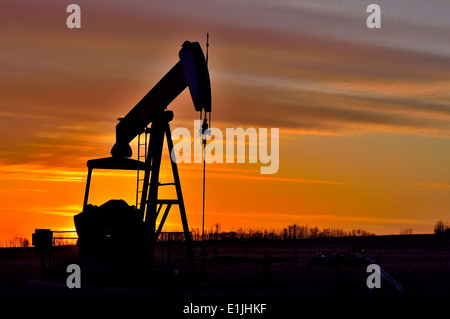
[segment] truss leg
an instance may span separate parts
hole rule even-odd
[[[144,244],[144,267],[145,271],[151,271],[153,264],[155,246],[164,224],[172,205],[178,205],[185,238],[187,257],[191,271],[195,271],[194,256],[192,246],[192,241],[187,219],[181,187],[179,175],[176,162],[171,160],[171,166],[173,175],[174,183],[162,184],[159,183],[159,174],[161,166],[162,153],[164,142],[164,138],[166,138],[169,151],[169,158],[173,148],[173,142],[171,136],[170,126],[168,122],[159,123],[155,122],[152,125],[148,150],[149,150],[146,161],[147,167],[144,178],[140,209],[144,214],[144,234],[143,238]],[[165,185],[175,185],[177,198],[172,200],[158,199],[158,188]],[[158,228],[156,231],[156,222],[160,211],[163,204],[168,204],[166,208]]]
[[[195,266],[191,235],[189,229],[184,203],[181,186],[179,175],[177,167],[177,162],[173,161],[171,156],[173,148],[173,142],[171,136],[170,124],[167,124],[166,133],[167,142],[168,146],[170,159],[174,180],[177,196],[181,218],[186,244],[186,252],[188,260],[192,272],[195,272]]]

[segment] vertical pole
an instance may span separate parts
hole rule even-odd
[[[140,171],[138,167],[137,172],[136,190],[136,196],[135,203],[136,209],[138,209],[139,199],[139,189]],[[137,159],[139,162],[140,158],[140,142],[141,134],[138,135],[137,148]]]
[[[208,125],[206,115],[206,111],[205,113],[205,117],[202,124],[202,132],[201,137],[202,135],[203,153],[203,191],[202,220],[202,243],[204,240],[204,230],[205,210],[205,175],[206,155],[206,132],[208,128]]]
[[[205,214],[205,166],[206,148],[206,139],[205,139],[202,141],[203,145],[203,196],[202,215],[202,243],[204,240],[204,232]]]
[[[140,205],[139,210],[145,221],[145,215],[147,203],[148,186],[150,177],[151,166],[152,164],[152,159],[150,155],[150,153],[148,153],[146,157],[145,164],[145,168],[144,179],[142,184],[142,188]],[[149,145],[149,149],[151,149],[151,145]],[[150,141],[151,143],[151,138]]]
[[[83,205],[83,211],[85,211],[86,207],[87,207],[89,194],[92,171],[92,168],[88,168],[88,173],[86,185],[85,194]]]

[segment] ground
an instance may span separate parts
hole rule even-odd
[[[435,309],[445,305],[439,302],[443,299],[450,299],[450,238],[431,235],[405,235],[401,236],[385,236],[309,239],[290,241],[219,241],[194,244],[196,273],[189,271],[183,242],[163,242],[156,248],[154,269],[152,275],[113,276],[101,278],[81,277],[82,289],[68,289],[65,281],[69,274],[65,272],[67,265],[78,261],[78,248],[74,246],[59,246],[53,248],[53,254],[47,265],[49,272],[43,276],[40,271],[40,257],[33,248],[0,248],[0,300],[6,304],[36,302],[60,305],[66,303],[70,305],[88,303],[104,304],[103,309],[111,309],[125,302],[133,302],[155,312],[179,314],[185,316],[183,306],[209,305],[224,309],[220,312],[216,312],[215,317],[277,317],[283,312],[303,314],[306,309],[316,311],[348,312],[355,305],[373,308],[386,303],[392,303],[403,308],[403,312],[422,304],[433,302]],[[399,291],[383,278],[380,289],[367,289],[366,280],[370,273],[366,272],[367,263],[362,262],[361,253],[369,257],[393,278],[405,291]],[[266,304],[265,314],[228,314],[226,310],[229,304]]]

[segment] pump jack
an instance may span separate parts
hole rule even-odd
[[[200,112],[200,117],[211,112],[211,90],[207,62],[199,43],[185,41],[179,53],[179,60],[175,65],[116,126],[116,141],[111,150],[111,157],[89,160],[87,163],[88,173],[83,207],[83,211],[74,217],[75,226],[79,237],[78,242],[81,267],[85,266],[88,273],[95,274],[110,271],[140,269],[147,272],[152,268],[154,249],[168,214],[173,205],[179,206],[188,259],[193,267],[192,241],[189,230],[177,165],[172,159],[171,164],[174,183],[160,184],[159,177],[164,142],[166,138],[170,156],[173,146],[169,122],[173,119],[173,112],[165,108],[188,86],[196,112]],[[93,169],[128,170],[145,171],[141,192],[140,207],[130,206],[122,200],[111,200],[98,207],[88,204],[91,179]],[[132,151],[129,143],[146,129],[151,122],[147,156],[145,161],[131,159]],[[176,191],[177,199],[158,199],[158,188],[165,185],[174,185]],[[164,211],[156,230],[157,219],[165,205]]]

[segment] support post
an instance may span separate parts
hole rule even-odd
[[[174,183],[162,184],[159,183],[159,175],[161,166],[162,152],[164,144],[164,138],[166,138],[169,152],[169,159],[173,148],[173,141],[172,141],[169,120],[161,120],[152,124],[149,145],[149,150],[146,161],[147,168],[145,174],[142,192],[142,197],[140,209],[145,212],[144,223],[144,263],[145,271],[150,271],[153,264],[155,246],[171,207],[175,204],[179,205],[179,209],[186,243],[187,258],[191,268],[191,272],[195,270],[192,246],[192,240],[190,234],[177,166],[176,162],[171,160],[171,166],[173,175]],[[158,188],[162,185],[173,185],[175,186],[177,197],[175,200],[168,200],[158,199]],[[160,211],[163,204],[168,204],[161,219],[158,229],[156,229],[156,223]]]
[[[173,142],[171,136],[170,124],[167,124],[166,135],[169,153],[174,180],[178,201],[179,205],[179,209],[181,217],[185,239],[186,245],[186,253],[192,272],[195,272],[195,266],[191,235],[189,230],[182,192],[180,180],[176,162],[172,158]]]
[[[88,168],[88,174],[86,184],[85,195],[83,205],[83,211],[85,211],[86,207],[87,207],[89,194],[91,180],[92,172],[92,168]]]

